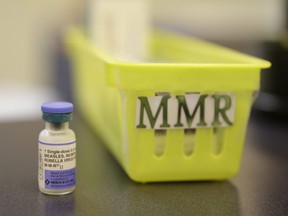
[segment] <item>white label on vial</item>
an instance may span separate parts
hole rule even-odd
[[[46,189],[57,190],[61,190],[70,188],[75,186],[75,181],[76,153],[76,141],[73,141],[65,143],[48,143],[39,141],[39,168],[38,177],[40,186]]]

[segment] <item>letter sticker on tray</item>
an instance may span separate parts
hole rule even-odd
[[[154,96],[140,96],[137,98],[136,111],[136,127],[140,129],[174,129],[181,128],[183,129],[205,127],[227,127],[233,125],[235,112],[235,104],[236,102],[234,94],[228,93],[206,94],[193,93],[189,94],[172,96],[168,95]]]

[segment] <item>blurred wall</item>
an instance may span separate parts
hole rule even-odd
[[[0,7],[0,85],[23,85],[34,86],[51,85],[53,81],[52,55],[57,44],[56,42],[64,27],[70,24],[78,22],[81,9],[81,0],[43,0],[39,1],[35,0],[1,0]]]
[[[163,21],[171,27],[175,27],[193,35],[208,39],[224,41],[240,41],[276,39],[282,36],[285,25],[286,17],[286,9],[285,0],[200,0],[154,0],[154,19],[159,23],[163,23]]]

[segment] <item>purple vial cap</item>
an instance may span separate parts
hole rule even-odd
[[[72,113],[73,111],[73,104],[68,102],[60,101],[58,102],[49,102],[42,104],[41,108],[42,112],[47,113]]]

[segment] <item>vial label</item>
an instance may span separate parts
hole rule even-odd
[[[39,141],[39,172],[38,176],[39,180],[39,184],[42,188],[54,190],[61,190],[70,188],[75,186],[75,178],[76,156],[76,142],[74,141],[69,142],[65,143],[48,143]]]

